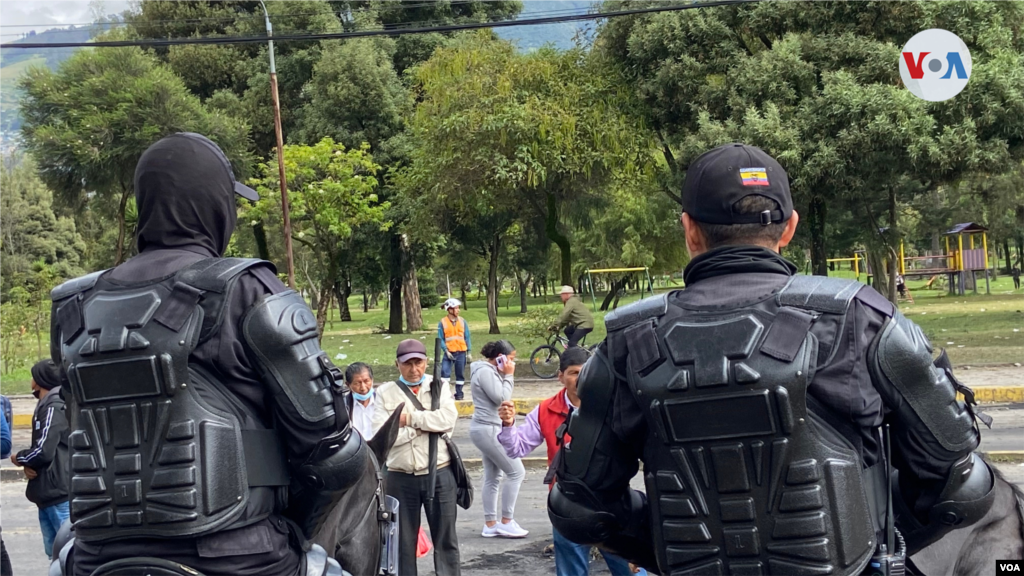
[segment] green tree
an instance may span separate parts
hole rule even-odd
[[[362,225],[374,225],[384,229],[390,225],[384,218],[388,203],[380,202],[377,195],[379,165],[374,162],[367,145],[356,149],[348,149],[326,137],[314,146],[289,145],[284,148],[285,167],[289,176],[293,239],[311,252],[316,265],[310,276],[318,292],[317,323],[321,338],[331,297],[338,289],[339,278],[350,272],[341,270],[344,255],[350,250],[354,229]],[[244,218],[260,220],[267,215],[280,213],[280,196],[274,193],[279,185],[276,159],[271,160],[258,166],[259,177],[254,182],[261,196],[260,201],[245,210]]]
[[[148,146],[162,137],[175,132],[190,131],[203,133],[219,144],[233,161],[236,175],[240,178],[247,173],[250,160],[246,125],[240,121],[206,109],[186,88],[174,73],[138,48],[106,48],[78,52],[55,72],[40,68],[31,69],[21,83],[25,94],[21,107],[24,120],[22,132],[28,149],[36,159],[42,179],[53,190],[58,201],[79,214],[90,204],[101,209],[103,217],[116,222],[117,235],[114,265],[123,261],[128,241],[126,211],[134,190],[134,172],[138,159]]]
[[[429,187],[486,191],[494,198],[514,199],[515,211],[525,208],[542,221],[547,238],[559,247],[561,255],[560,275],[563,283],[573,284],[571,242],[567,232],[569,215],[586,213],[586,203],[600,198],[600,191],[617,165],[647,160],[635,127],[618,107],[622,87],[579,50],[562,52],[546,49],[525,55],[517,53],[513,45],[485,33],[467,34],[437,52],[414,72],[420,100],[413,119],[414,159],[433,179]]]
[[[52,193],[38,177],[35,166],[30,159],[7,157],[0,164],[0,212],[3,216],[1,244],[0,275],[4,280],[3,299],[7,300],[7,292],[16,286],[25,287],[35,284],[40,265],[44,267],[58,279],[72,278],[84,273],[82,266],[86,245],[78,233],[73,218],[55,216],[52,205]]]
[[[711,146],[737,139],[760,146],[778,158],[790,174],[795,201],[805,220],[798,240],[810,246],[814,273],[825,274],[831,209],[850,205],[860,213],[861,239],[891,251],[899,235],[898,203],[975,170],[989,171],[1020,153],[1024,99],[1024,43],[1018,23],[1024,19],[1024,6],[1012,3],[950,3],[822,2],[805,5],[774,3],[722,7],[612,19],[602,27],[596,44],[632,85],[645,106],[638,111],[655,132],[670,172],[664,179],[669,195],[676,195],[689,162]],[[961,95],[944,103],[928,103],[915,98],[902,88],[898,73],[899,49],[915,32],[936,27],[951,30],[965,39],[973,55],[972,81]],[[622,2],[608,2],[608,9],[624,6]]]

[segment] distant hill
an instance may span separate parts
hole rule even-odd
[[[85,42],[110,25],[61,28],[56,28],[37,33],[33,32],[20,39],[0,45],[0,130],[6,136],[20,128],[21,119],[18,110],[18,100],[21,92],[17,89],[17,82],[27,69],[33,66],[45,66],[55,70],[65,60],[69,58],[78,48],[15,49],[2,47],[12,44],[55,42]]]
[[[569,49],[574,47],[574,37],[581,31],[593,29],[594,21],[573,21],[552,24],[499,28],[495,30],[499,37],[515,41],[520,49],[526,51],[535,50],[546,44],[551,44],[560,49]],[[538,0],[525,0],[523,9],[518,18],[523,19],[585,13],[601,4],[596,0],[564,0],[560,1]]]

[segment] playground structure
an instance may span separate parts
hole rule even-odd
[[[592,305],[595,312],[597,309],[597,305],[592,274],[643,272],[645,277],[646,283],[641,282],[640,289],[641,298],[645,290],[649,291],[651,296],[654,296],[653,286],[648,267],[634,267],[632,268],[587,269],[584,273],[586,277],[586,283],[592,299]]]
[[[945,241],[945,253],[936,255],[912,256],[905,256],[904,243],[901,239],[899,250],[899,274],[904,277],[930,277],[928,286],[940,276],[947,276],[950,295],[964,295],[968,286],[967,277],[969,273],[974,292],[978,294],[977,273],[984,272],[986,294],[990,294],[990,286],[987,241],[987,228],[977,223],[968,222],[957,224],[943,234]],[[827,259],[829,263],[851,262],[851,268],[859,281],[862,272],[867,274],[868,284],[873,274],[864,250],[857,250],[852,257]],[[980,235],[980,247],[976,247],[976,239]]]

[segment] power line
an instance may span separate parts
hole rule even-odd
[[[708,2],[697,2],[683,5],[665,6],[600,13],[593,13],[493,22],[470,23],[435,26],[328,33],[285,34],[274,35],[273,40],[278,42],[293,41],[343,39],[382,36],[399,36],[409,34],[448,32],[479,29],[550,24],[564,22],[592,20],[617,17],[739,4],[755,3],[762,0],[717,0]],[[3,48],[18,49],[28,49],[74,47],[119,47],[142,46],[163,46],[193,44],[246,44],[266,42],[269,38],[265,36],[231,36],[128,40],[123,41],[22,43],[3,45]]]
[[[547,10],[531,10],[517,14],[518,22],[522,22],[522,19],[580,13],[586,13],[589,8],[583,7],[559,8]],[[396,27],[413,24],[422,25],[431,25],[437,23],[449,22],[449,20],[435,19],[431,20],[405,20],[401,22],[390,23],[385,26]],[[44,34],[50,35],[59,34],[80,34],[87,31],[78,27],[71,29],[48,29]],[[466,1],[447,3],[446,5],[461,3],[467,4],[480,1],[491,2],[498,2],[503,0],[464,0]],[[25,33],[8,33],[0,35],[0,37],[7,37],[28,38]],[[323,12],[316,14],[281,14],[272,17],[282,17],[286,15],[296,16],[333,14],[333,12]],[[109,30],[126,26],[126,23],[115,23],[117,26],[110,24],[96,26],[103,26]],[[164,22],[188,22],[188,20],[164,20]],[[427,4],[420,4],[420,6],[437,6],[436,2]],[[260,27],[263,23],[263,16],[259,16]],[[352,23],[344,23],[348,27]],[[416,5],[406,5],[411,7]]]

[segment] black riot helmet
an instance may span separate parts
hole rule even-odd
[[[206,137],[193,133],[177,133],[159,140],[144,152],[137,166],[134,179],[138,216],[137,244],[140,252],[150,249],[179,248],[202,252],[210,256],[223,256],[236,223],[235,193],[254,202],[259,197],[254,190],[236,181],[230,163],[222,150]]]

